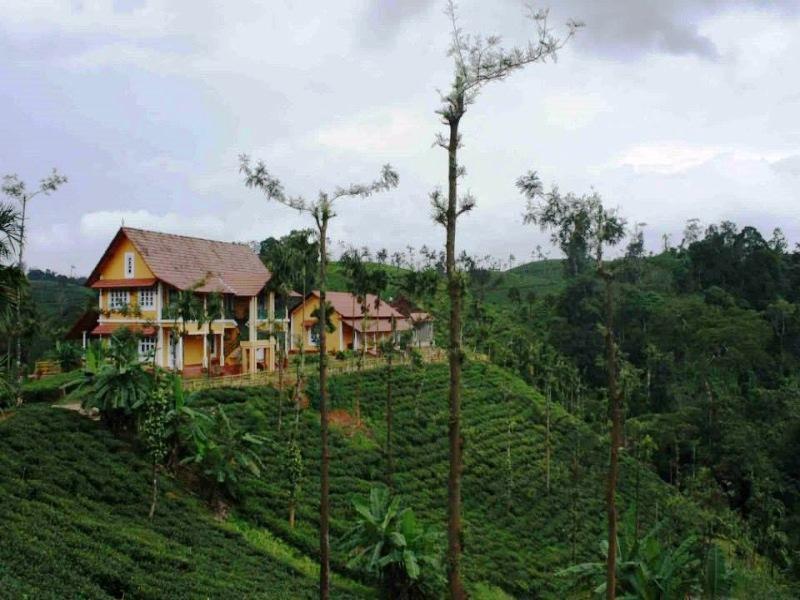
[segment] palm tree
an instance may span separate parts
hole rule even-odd
[[[14,322],[14,317],[18,299],[18,290],[24,285],[25,279],[22,275],[22,271],[16,266],[7,266],[0,263],[0,331],[5,332],[8,343],[8,360],[11,360],[11,332]],[[12,255],[20,241],[19,216],[16,210],[10,205],[0,204],[0,262],[9,259]]]
[[[287,243],[278,243],[273,248],[266,265],[270,271],[271,277],[268,283],[268,289],[281,298],[283,306],[287,317],[289,299],[297,273],[301,266],[300,262],[305,258]],[[278,336],[277,333],[285,333],[286,325],[283,321],[280,328],[273,325],[271,332],[276,342],[278,365],[278,384],[279,396],[278,429],[281,430],[284,386],[284,364],[286,352],[285,336]]]

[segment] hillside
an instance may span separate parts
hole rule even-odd
[[[176,481],[165,481],[164,497],[153,521],[147,519],[149,468],[129,444],[115,438],[96,423],[72,412],[43,405],[31,405],[0,416],[0,519],[3,525],[0,547],[0,598],[121,598],[225,598],[242,597],[273,598],[315,598],[317,577],[300,556],[267,534],[252,529],[240,534],[234,523],[218,523],[202,503]],[[356,584],[335,583],[335,597],[365,597]]]
[[[526,304],[526,297],[531,291],[538,297],[558,293],[564,288],[565,282],[563,275],[563,261],[556,259],[548,259],[524,263],[508,270],[495,273],[486,289],[485,300],[495,304],[509,304],[509,291],[514,288],[519,291],[522,302]]]
[[[315,595],[314,566],[308,561],[317,555],[319,417],[313,408],[300,413],[299,430],[306,475],[295,530],[287,524],[288,486],[283,458],[292,407],[285,406],[283,432],[278,433],[275,392],[267,387],[234,390],[220,389],[201,393],[195,402],[206,411],[222,401],[234,423],[267,438],[260,452],[267,468],[261,478],[245,480],[227,523],[218,522],[182,481],[168,480],[154,522],[147,521],[149,469],[132,445],[115,438],[97,423],[61,409],[32,404],[6,414],[0,425],[0,517],[5,526],[0,552],[0,585],[13,596],[60,597],[79,594],[89,597],[228,597],[301,598]],[[595,560],[604,534],[603,479],[607,450],[604,442],[557,404],[552,404],[552,454],[550,494],[545,485],[545,407],[542,397],[515,375],[489,364],[470,364],[465,371],[464,424],[465,445],[464,498],[464,573],[474,598],[564,598],[567,581],[554,576],[555,571],[581,560]],[[446,413],[447,368],[436,364],[418,375],[405,368],[395,371],[395,488],[424,521],[443,528],[445,520],[447,462]],[[374,596],[352,581],[339,541],[352,522],[351,495],[366,493],[373,483],[384,480],[384,382],[381,370],[365,372],[361,399],[366,427],[361,431],[334,425],[331,437],[332,540],[336,598]],[[643,467],[639,491],[643,524],[653,523],[656,513],[670,520],[670,540],[709,518],[703,511]],[[330,380],[333,409],[350,409],[358,378],[353,374]],[[622,507],[630,507],[636,490],[636,464],[626,457],[621,484]],[[741,590],[770,583],[755,572],[738,583]],[[730,551],[737,552],[737,534],[731,534]]]

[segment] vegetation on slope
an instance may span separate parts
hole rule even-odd
[[[97,423],[66,410],[42,405],[31,405],[5,413],[0,419],[0,519],[3,525],[0,546],[0,597],[79,598],[191,598],[202,597],[313,598],[318,592],[313,568],[289,547],[250,527],[243,529],[216,521],[203,503],[178,482],[167,479],[161,504],[153,520],[147,518],[150,467],[129,443],[116,438]],[[368,597],[372,595],[357,584],[340,580],[334,582],[336,597]]]
[[[596,559],[605,526],[602,495],[606,444],[560,406],[553,406],[552,486],[550,494],[545,493],[543,398],[518,378],[500,368],[476,363],[465,370],[464,573],[471,590],[497,588],[516,597],[562,597],[571,582],[554,576],[555,572],[577,562]],[[443,527],[445,522],[447,462],[446,415],[447,370],[442,366],[431,366],[421,379],[404,367],[395,372],[394,487],[422,522]],[[261,451],[267,477],[243,483],[235,512],[237,517],[257,526],[268,528],[308,555],[317,553],[318,448],[318,419],[315,411],[303,411],[298,425],[307,480],[301,496],[297,526],[291,529],[287,521],[289,485],[284,473],[287,433],[277,434],[275,407],[260,394],[245,402],[227,405],[226,412],[242,427],[250,428],[267,439]],[[382,449],[385,387],[381,370],[366,372],[362,390],[362,405],[367,425],[366,429],[334,428],[330,439],[333,564],[343,570],[347,558],[338,543],[352,524],[351,496],[365,496],[373,483],[383,480],[385,469]],[[675,543],[690,530],[699,530],[712,515],[642,467],[638,495],[643,529],[664,517],[671,519],[664,543]],[[332,409],[349,409],[357,376],[333,377],[330,386]],[[625,458],[621,486],[624,507],[630,508],[637,493],[635,461]],[[729,520],[730,554],[738,553],[737,520],[728,513],[719,513]],[[768,585],[767,577],[757,585]],[[738,585],[750,585],[743,578]]]

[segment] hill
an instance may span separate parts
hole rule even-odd
[[[117,439],[97,424],[73,412],[42,405],[30,405],[0,417],[0,520],[3,524],[0,548],[0,598],[121,598],[222,598],[245,597],[272,598],[311,598],[316,596],[316,575],[303,558],[266,533],[247,528],[244,533],[234,523],[217,522],[202,502],[177,481],[165,480],[164,498],[152,522],[147,517],[149,467],[129,443]],[[334,586],[336,597],[369,597],[367,590],[351,582],[340,582]]]
[[[558,259],[547,259],[525,263],[504,271],[494,272],[488,283],[485,287],[484,298],[487,302],[495,304],[509,304],[509,292],[513,289],[518,290],[523,303],[527,302],[526,298],[531,291],[538,297],[542,297],[549,294],[555,294],[561,291],[566,283],[563,274],[563,261]]]
[[[315,595],[314,560],[318,553],[319,423],[313,384],[309,391],[312,408],[301,412],[298,427],[306,473],[295,529],[287,524],[288,488],[284,458],[292,407],[284,406],[284,428],[278,433],[276,393],[272,388],[220,389],[200,393],[195,404],[206,411],[223,402],[233,422],[266,438],[260,452],[266,468],[261,478],[244,480],[227,522],[218,522],[191,490],[191,479],[168,479],[155,519],[148,521],[149,468],[132,444],[115,438],[99,424],[62,409],[33,404],[6,414],[0,425],[0,484],[4,501],[0,506],[5,538],[0,546],[0,585],[13,596],[60,597],[228,597],[303,598]],[[553,573],[580,560],[596,560],[605,529],[603,497],[606,442],[557,403],[552,404],[551,487],[546,489],[546,404],[540,395],[516,376],[496,366],[482,363],[467,365],[464,383],[464,574],[474,599],[565,598],[567,582]],[[405,367],[394,372],[394,487],[423,521],[443,528],[446,521],[447,435],[447,368],[434,364],[418,374]],[[331,433],[332,564],[337,575],[334,597],[374,597],[374,593],[353,582],[359,575],[347,571],[340,541],[354,520],[349,500],[384,479],[384,426],[385,386],[383,370],[365,371],[361,387],[364,428],[335,424]],[[622,506],[630,508],[637,493],[644,528],[664,516],[671,522],[667,537],[673,541],[710,518],[705,510],[626,456],[620,485]],[[351,407],[358,382],[356,375],[341,375],[330,381],[331,403],[343,416]],[[737,582],[745,598],[752,585],[781,597],[767,577],[755,572]],[[734,556],[744,535],[737,530],[726,545]]]

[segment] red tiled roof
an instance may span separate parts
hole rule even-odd
[[[140,287],[151,287],[158,281],[155,279],[134,279],[101,279],[95,281],[89,286],[94,289]]]
[[[121,327],[125,327],[133,331],[141,334],[147,336],[155,335],[156,331],[154,326],[142,326],[141,324],[133,323],[100,323],[91,331],[91,335],[109,335],[113,333]]]
[[[343,317],[348,318],[360,318],[364,316],[361,305],[353,294],[347,292],[333,291],[326,291],[326,298],[336,312]],[[367,316],[373,318],[389,318],[394,317],[399,320],[404,318],[402,314],[392,307],[386,300],[382,300],[378,308],[376,310],[377,296],[368,293],[366,300],[367,308]],[[315,290],[308,295],[319,297],[319,291]]]
[[[197,286],[196,291],[204,293],[213,292],[229,293],[239,296],[253,296],[259,293],[271,276],[257,255],[245,244],[223,242],[131,228],[122,226],[86,283],[92,285],[99,280],[100,269],[121,237],[127,237],[136,248],[149,268],[158,279],[181,290],[185,290]]]

